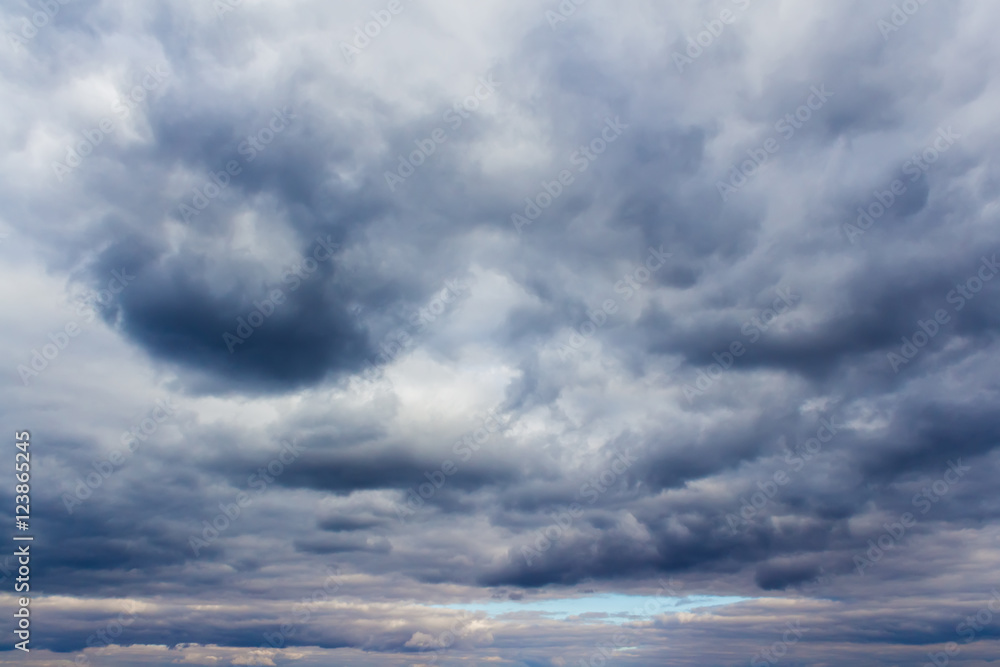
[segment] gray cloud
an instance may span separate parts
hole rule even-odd
[[[877,2],[795,7],[767,0],[724,0],[673,7],[588,3],[240,3],[55,1],[2,8],[4,30],[0,250],[6,261],[3,415],[11,430],[32,431],[32,661],[140,664],[572,665],[598,658],[627,665],[844,664],[986,664],[995,653],[998,432],[995,403],[997,265],[994,70],[996,9],[987,3]],[[731,595],[744,601],[680,612],[665,606],[617,624],[591,609],[562,618],[527,607],[504,616],[455,608],[492,600],[516,605],[608,594],[655,596],[667,579],[678,596]],[[269,471],[284,442],[302,454]],[[14,563],[0,557],[0,579],[14,581]],[[169,418],[150,421],[164,399]]]

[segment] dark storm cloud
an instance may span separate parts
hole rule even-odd
[[[101,292],[117,272],[124,286],[31,384],[3,395],[9,421],[34,421],[41,453],[35,475],[39,649],[77,653],[134,598],[138,610],[106,664],[331,664],[422,664],[442,645],[456,661],[565,666],[600,655],[624,664],[742,664],[779,657],[791,664],[923,664],[954,641],[969,663],[989,658],[997,622],[960,626],[989,603],[997,558],[996,275],[996,196],[993,7],[979,1],[950,4],[887,2],[795,7],[759,0],[686,6],[534,5],[379,3],[322,7],[242,4],[221,16],[209,5],[174,1],[139,7],[108,1],[68,4],[1,68],[6,89],[3,238],[11,286],[8,367],[16,368],[74,316],[59,300],[82,286]],[[686,594],[739,595],[745,602],[611,627],[586,617],[473,618],[457,625],[453,644],[440,639],[458,614],[433,605],[655,591],[665,577]],[[52,167],[158,62],[164,78],[64,180]],[[101,464],[166,393],[184,405],[105,478]],[[275,459],[283,441],[303,450],[236,511],[238,495]],[[440,127],[447,133],[400,184],[385,179]],[[487,79],[497,84],[455,128],[445,119]],[[460,456],[491,409],[503,416],[503,429]],[[335,565],[343,577],[329,600],[306,602]],[[703,53],[680,73],[673,59],[705,30]],[[371,39],[355,63],[344,63],[339,42],[359,36]],[[100,483],[69,513],[65,499],[93,472]],[[708,25],[725,6],[738,16],[715,36]],[[666,256],[660,268],[637,272],[652,249]],[[8,27],[36,8],[5,9]],[[282,646],[248,652],[279,632]],[[766,161],[736,175],[766,145]],[[781,639],[799,622],[804,640]],[[384,377],[360,380],[371,362]],[[546,10],[569,13],[551,26]]]
[[[243,283],[220,294],[206,273],[207,257],[193,258],[190,263],[138,269],[135,287],[120,299],[122,330],[147,347],[155,356],[216,374],[250,386],[259,383],[288,389],[303,383],[319,381],[329,371],[358,369],[371,351],[362,332],[346,310],[344,296],[338,293],[335,276],[331,276],[330,285],[322,285],[322,274],[295,292],[280,283],[265,282],[258,287],[250,275]],[[240,339],[228,345],[224,333]],[[255,328],[253,318],[263,319],[266,314],[266,319]]]

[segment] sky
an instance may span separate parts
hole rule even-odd
[[[0,665],[388,666],[990,666],[1000,654],[1000,338],[1000,163],[999,4],[985,0],[704,0],[681,2],[363,0],[4,0],[0,5],[0,364],[0,411],[10,460],[20,432],[30,433],[30,521],[15,527],[16,478],[0,485],[12,539],[0,554],[0,606],[7,611]],[[17,548],[30,543],[30,590],[19,589]],[[30,642],[18,649],[16,610],[30,609]]]

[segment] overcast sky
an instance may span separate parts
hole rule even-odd
[[[0,6],[0,257],[3,367],[0,407],[11,460],[14,430],[31,431],[32,651],[16,651],[8,629],[0,664],[75,665],[503,666],[988,665],[1000,652],[1000,383],[1000,263],[999,5],[988,0],[714,0],[683,2],[359,0],[4,0]],[[16,609],[14,557],[0,556],[3,609]],[[0,497],[12,509],[15,483],[10,475]]]

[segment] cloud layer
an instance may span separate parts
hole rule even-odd
[[[0,402],[8,429],[32,431],[33,651],[0,653],[0,661],[122,665],[428,665],[432,664],[829,665],[988,664],[1000,640],[997,366],[998,184],[996,7],[989,2],[713,0],[669,8],[652,2],[321,3],[56,1],[3,8],[0,219],[7,379]],[[636,614],[593,610],[604,595],[635,596]],[[13,606],[14,558],[0,559],[7,601]]]

